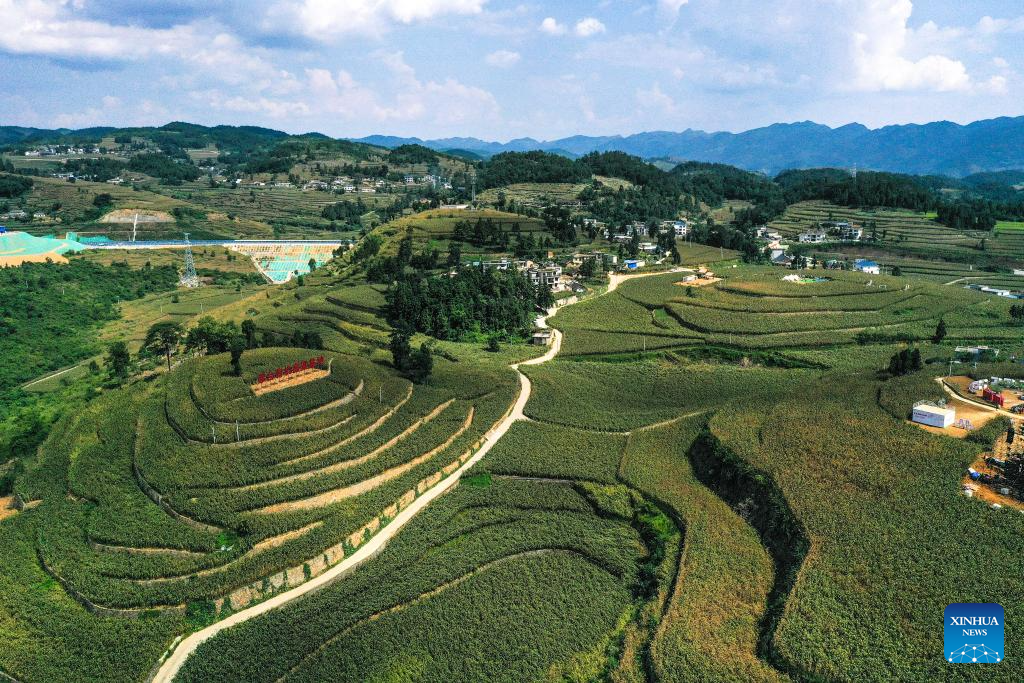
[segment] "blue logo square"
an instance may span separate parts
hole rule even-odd
[[[1004,659],[1004,611],[1001,605],[994,603],[954,603],[947,606],[944,612],[944,657],[948,663],[966,663],[970,664],[999,663]]]

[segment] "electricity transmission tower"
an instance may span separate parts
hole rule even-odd
[[[185,268],[180,281],[180,285],[190,288],[195,288],[201,286],[196,271],[193,256],[189,239],[189,233],[184,233],[185,241]]]

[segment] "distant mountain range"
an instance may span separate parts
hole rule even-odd
[[[920,125],[894,125],[873,130],[856,123],[834,128],[811,122],[777,124],[740,133],[688,130],[681,132],[647,132],[624,136],[576,136],[547,141],[523,138],[501,143],[461,137],[428,140],[378,135],[349,140],[390,149],[405,144],[417,144],[470,159],[486,158],[502,152],[542,150],[576,158],[590,152],[621,151],[654,161],[664,168],[688,160],[724,163],[773,175],[785,169],[828,167],[869,169],[923,175],[933,174],[960,177],[983,172],[1024,169],[1024,116],[980,121],[965,126],[945,121]],[[273,146],[289,138],[327,137],[315,132],[296,137],[276,130],[247,126],[205,126],[176,122],[157,128],[120,129],[109,127],[51,130],[13,126],[0,126],[0,146],[95,139],[118,132],[159,135],[173,132],[175,142],[182,146],[217,144],[223,148],[238,151]]]
[[[858,168],[925,175],[932,174],[961,177],[979,172],[1024,169],[1024,121],[1023,117],[991,119],[964,125],[948,122],[938,122],[921,125],[896,125],[873,129],[855,123],[836,128],[810,122],[777,124],[740,133],[688,130],[681,132],[647,132],[626,136],[577,136],[547,141],[523,138],[503,143],[489,142],[473,138],[450,138],[431,140],[376,135],[353,140],[359,142],[387,147],[409,144],[420,144],[439,151],[468,152],[486,157],[502,152],[542,150],[576,157],[595,151],[621,151],[648,159],[691,160],[726,163],[750,170],[774,174],[784,169],[825,167]]]

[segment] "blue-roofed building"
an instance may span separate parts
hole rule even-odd
[[[876,275],[880,275],[880,268],[879,264],[871,260],[865,259],[857,259],[854,263],[854,269],[861,272]]]

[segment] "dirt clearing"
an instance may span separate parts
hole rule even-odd
[[[17,514],[18,510],[14,506],[14,496],[7,496],[5,497],[0,497],[0,521]]]
[[[139,223],[175,223],[174,217],[167,212],[141,209],[117,209],[106,214],[98,220],[102,223],[134,223],[137,214]]]

